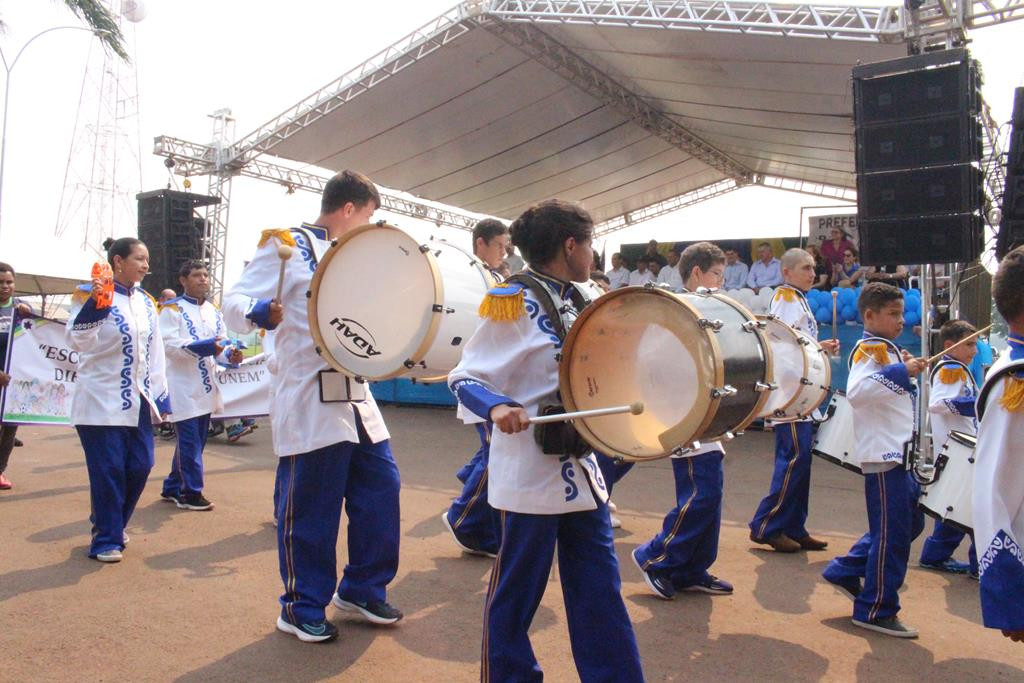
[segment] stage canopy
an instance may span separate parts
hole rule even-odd
[[[362,169],[379,184],[473,212],[512,218],[535,201],[554,196],[584,202],[599,223],[620,220],[634,212],[703,191],[708,195],[755,183],[800,190],[808,184],[834,189],[833,196],[853,200],[855,188],[851,66],[907,55],[904,29],[897,9],[717,2],[505,2],[466,2],[290,108],[237,143],[240,163],[271,155],[331,170]]]

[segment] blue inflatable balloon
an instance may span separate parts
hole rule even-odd
[[[856,320],[857,314],[856,307],[852,305],[847,305],[842,308],[841,316],[844,322],[848,321],[852,321]]]
[[[814,316],[816,320],[820,323],[831,323],[831,312],[829,308],[825,307],[819,307]]]

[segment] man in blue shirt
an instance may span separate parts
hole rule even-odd
[[[770,243],[764,242],[757,246],[759,260],[752,265],[747,279],[747,286],[753,289],[756,295],[762,287],[775,287],[783,283],[780,261],[774,257]]]
[[[739,255],[735,249],[725,249],[725,255],[726,261],[723,286],[723,290],[737,290],[745,287],[749,271],[749,266],[739,259]]]

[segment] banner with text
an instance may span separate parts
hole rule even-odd
[[[808,244],[814,244],[820,247],[824,242],[832,239],[831,232],[834,227],[845,233],[845,238],[850,240],[855,247],[859,248],[859,234],[857,222],[857,214],[841,214],[812,216],[808,218]]]
[[[11,332],[7,365],[11,380],[2,397],[2,421],[18,424],[69,425],[71,404],[77,375],[79,353],[69,348],[65,338],[65,323],[38,317],[30,317],[18,321]],[[247,359],[239,368],[218,368],[217,378],[224,404],[224,412],[216,417],[260,416],[268,414],[270,378],[266,368],[266,356],[260,355]]]

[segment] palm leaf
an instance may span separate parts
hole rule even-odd
[[[125,61],[131,62],[124,43],[124,37],[117,22],[102,2],[95,0],[64,0],[65,4],[76,16],[84,21],[89,27],[98,32],[97,37],[111,50]]]

